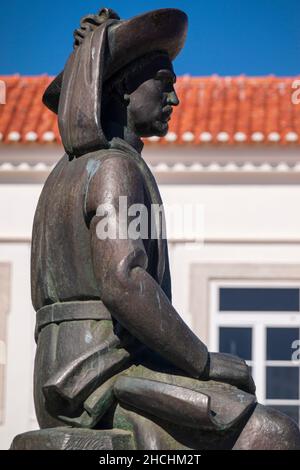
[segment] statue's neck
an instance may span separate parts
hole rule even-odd
[[[125,127],[123,137],[124,141],[128,143],[130,145],[139,153],[141,153],[144,145],[140,137],[138,137],[135,133],[130,131],[130,129],[126,128]]]

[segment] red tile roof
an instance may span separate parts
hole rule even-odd
[[[216,76],[206,77],[195,77],[186,76],[178,78],[176,86],[181,105],[174,110],[167,137],[146,139],[146,143],[163,145],[180,144],[192,145],[223,144],[230,145],[255,144],[300,145],[300,104],[292,104],[292,94],[296,91],[292,86],[297,77],[281,78],[272,76],[262,77],[220,77]],[[60,142],[56,116],[41,103],[42,94],[52,78],[46,75],[31,77],[17,76],[0,76],[0,80],[6,83],[6,104],[0,104],[0,140],[5,143],[19,142],[24,143],[35,142],[39,143]]]

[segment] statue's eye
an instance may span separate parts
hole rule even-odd
[[[175,80],[175,76],[169,71],[165,70],[167,71],[162,70],[157,73],[156,78],[165,82],[165,83],[169,83],[173,85]]]
[[[170,78],[172,77],[160,75],[155,78],[160,81],[164,86],[173,86],[173,80]]]

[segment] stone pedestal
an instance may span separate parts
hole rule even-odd
[[[10,448],[12,450],[135,450],[133,435],[127,431],[117,429],[107,430],[94,430],[63,427],[58,428],[42,429],[21,434],[15,437]]]

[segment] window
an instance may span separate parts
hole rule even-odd
[[[241,288],[220,288],[219,303],[219,308],[221,312],[230,311],[274,311],[272,312],[294,311],[299,312],[299,289],[293,288]]]
[[[226,327],[219,327],[219,350],[222,352],[226,352],[231,354],[236,355],[250,362],[252,358],[252,328]]]
[[[300,425],[300,354],[296,353],[300,351],[300,282],[293,285],[273,281],[268,282],[226,281],[211,282],[211,349],[236,355],[246,360],[250,367],[256,384],[258,400],[288,415]]]

